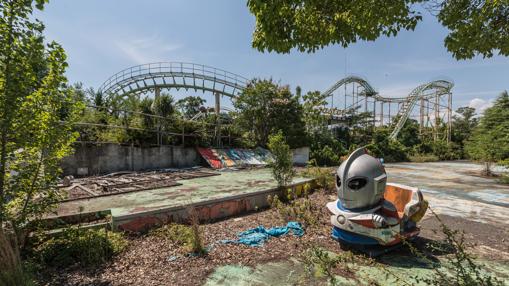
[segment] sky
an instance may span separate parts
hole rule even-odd
[[[431,14],[423,12],[424,18],[414,31],[403,31],[395,37],[382,37],[373,42],[358,42],[345,49],[335,44],[311,54],[293,51],[289,54],[261,53],[251,47],[251,38],[255,23],[255,19],[246,6],[246,1],[232,0],[137,0],[51,0],[42,12],[37,12],[36,17],[45,23],[47,40],[54,40],[61,44],[67,52],[69,65],[67,75],[70,82],[81,82],[86,87],[98,88],[108,77],[125,68],[144,63],[164,61],[191,62],[216,67],[250,78],[270,78],[293,87],[300,86],[304,92],[314,90],[323,91],[346,75],[356,75],[365,78],[382,96],[393,97],[405,96],[418,85],[433,80],[443,78],[454,82],[453,97],[453,107],[470,106],[483,111],[502,90],[509,90],[509,58],[497,56],[486,60],[480,57],[469,60],[458,61],[444,48],[443,41],[448,32]]]

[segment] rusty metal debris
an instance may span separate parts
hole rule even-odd
[[[182,180],[219,175],[219,173],[212,172],[205,169],[197,168],[199,169],[170,169],[146,172],[124,172],[114,173],[102,176],[98,176],[74,179],[67,178],[67,181],[62,183],[59,187],[62,191],[66,201],[101,196],[106,196],[115,194],[163,188],[181,185],[177,180]]]

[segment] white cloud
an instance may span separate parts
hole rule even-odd
[[[152,62],[165,61],[169,58],[169,53],[174,52],[182,48],[182,45],[178,44],[166,42],[157,34],[150,37],[122,40],[115,41],[115,44],[119,50],[123,53],[126,58],[136,64],[143,64]]]
[[[482,99],[478,98],[475,98],[469,101],[468,107],[475,108],[477,113],[481,115],[484,111],[485,110],[490,107],[493,106],[493,99],[487,100]]]

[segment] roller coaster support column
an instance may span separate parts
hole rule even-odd
[[[373,103],[373,129],[375,129],[376,123],[376,100],[374,100]]]
[[[420,103],[420,114],[419,131],[419,135],[421,136],[423,135],[424,121],[424,111],[425,107],[424,104],[424,100],[425,99],[421,98]]]
[[[449,143],[451,141],[452,129],[451,112],[452,114],[452,93],[449,93],[448,96],[448,108],[447,113],[448,127],[447,142]]]
[[[216,133],[215,131],[216,139],[216,143],[217,147],[221,147],[221,129],[220,110],[220,95],[219,93],[215,93],[215,106],[216,126]]]
[[[162,145],[162,140],[160,131],[161,129],[161,125],[160,118],[157,118],[157,143],[159,146]],[[160,89],[159,87],[155,87],[154,93],[155,97],[156,102],[157,100],[160,96]]]
[[[435,99],[435,104],[434,108],[435,114],[434,122],[435,120],[434,141],[437,141],[439,136],[439,127],[440,121],[439,100],[439,96],[436,92]]]

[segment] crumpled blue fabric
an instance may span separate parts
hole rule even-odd
[[[286,234],[290,232],[295,236],[300,237],[304,235],[304,230],[299,222],[292,221],[287,223],[286,227],[275,227],[268,229],[262,226],[258,226],[258,227],[241,232],[237,235],[239,239],[235,240],[225,240],[219,241],[222,243],[233,243],[242,244],[250,246],[261,246],[266,241],[272,237],[278,237]]]

